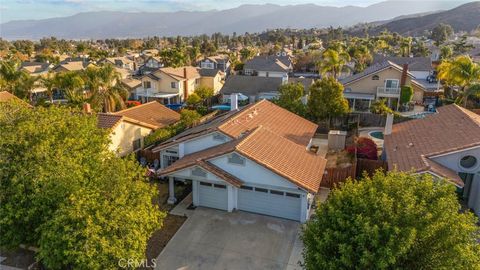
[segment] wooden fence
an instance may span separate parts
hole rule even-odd
[[[386,162],[381,160],[373,160],[358,158],[357,161],[356,171],[356,175],[357,179],[362,177],[364,172],[367,172],[368,175],[371,176],[379,169],[381,169],[386,172],[388,167]]]
[[[345,181],[349,177],[353,179],[356,177],[356,160],[353,164],[345,168],[326,168],[322,179],[321,186],[324,187],[329,188],[333,188],[337,185]]]

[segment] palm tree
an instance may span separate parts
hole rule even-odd
[[[349,48],[349,54],[352,59],[355,63],[355,72],[360,72],[364,70],[372,60],[373,59],[372,55],[370,51],[366,45],[353,45],[353,46]]]
[[[49,72],[46,77],[41,77],[40,80],[41,85],[46,89],[47,94],[49,97],[51,103],[53,104],[53,89],[57,87],[58,81],[57,77],[56,76]]]
[[[90,92],[90,97],[89,99],[93,106],[100,109],[105,112],[109,112],[114,111],[118,108],[125,108],[125,101],[128,96],[128,91],[120,82],[121,79],[119,74],[112,65],[106,65],[99,68],[93,67],[89,67],[85,72],[86,87]]]
[[[18,84],[16,85],[14,90],[14,94],[19,97],[24,98],[28,97],[30,103],[33,103],[33,91],[37,86],[38,77],[34,76],[30,76],[29,74],[24,73],[19,80]]]
[[[82,78],[79,73],[72,71],[68,71],[70,72],[66,72],[58,73],[55,77],[55,82],[58,88],[64,91],[66,99],[70,102],[69,103],[75,106],[81,106],[85,100],[84,89],[85,82]]]
[[[480,66],[472,61],[471,57],[464,55],[454,58],[456,59],[443,61],[438,67],[438,78],[444,81],[447,86],[459,86],[459,94],[456,101],[459,105],[463,103],[464,108],[467,106],[467,102],[469,97],[478,93],[478,84],[480,84]]]
[[[321,61],[319,64],[319,71],[323,74],[330,74],[336,79],[341,71],[345,70],[345,65],[350,61],[350,57],[347,52],[341,51],[337,51],[332,49],[328,49],[323,52]]]

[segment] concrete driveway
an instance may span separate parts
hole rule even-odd
[[[184,270],[199,269],[206,269],[210,270],[221,269],[300,269],[298,262],[301,256],[302,245],[298,235],[301,225],[297,222],[243,212],[236,212],[232,213],[199,207],[194,212],[170,241],[157,259],[157,269],[180,269]]]

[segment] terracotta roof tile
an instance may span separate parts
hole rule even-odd
[[[203,163],[214,158],[234,151],[246,157],[271,170],[295,184],[311,192],[315,193],[318,191],[326,164],[326,160],[322,157],[306,150],[306,147],[298,144],[284,137],[277,134],[265,127],[261,126],[252,131],[247,132],[244,136],[221,145],[190,154],[182,158],[165,169],[160,171],[160,175],[167,175],[173,172],[195,165],[201,166]]]
[[[413,170],[419,172],[437,168],[441,165],[430,162],[432,156],[443,154],[476,146],[480,146],[480,116],[457,105],[454,104],[438,108],[438,113],[428,116],[423,119],[418,119],[409,121],[394,125],[391,135],[385,135],[384,148],[386,152],[389,168],[396,168],[401,171],[408,171]]]
[[[122,117],[121,115],[116,115],[105,113],[98,113],[97,116],[98,121],[97,126],[100,128],[111,129],[118,125],[121,121]]]
[[[174,123],[180,120],[180,114],[155,101],[147,103],[127,109],[113,113],[114,115],[118,115],[126,117],[135,121],[139,122],[139,124],[144,123],[151,126],[154,130],[155,129],[161,128]]]

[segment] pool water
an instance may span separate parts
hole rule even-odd
[[[383,132],[381,131],[372,131],[374,132],[370,132],[369,135],[377,139],[379,139],[383,140],[384,138]]]

